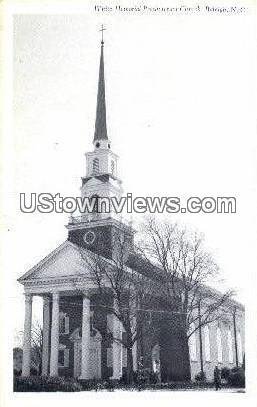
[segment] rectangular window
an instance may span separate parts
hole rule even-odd
[[[60,313],[59,324],[59,330],[60,334],[68,334],[69,332],[69,318],[67,314]]]

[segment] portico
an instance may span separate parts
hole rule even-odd
[[[32,310],[34,296],[40,296],[43,300],[43,338],[42,361],[42,375],[58,376],[62,374],[62,367],[60,367],[58,359],[60,346],[70,346],[73,332],[78,330],[80,351],[76,355],[73,348],[74,340],[69,356],[74,376],[76,376],[76,362],[80,367],[80,373],[79,378],[84,380],[94,378],[91,376],[101,376],[101,335],[98,331],[97,337],[92,337],[92,328],[92,324],[91,317],[97,295],[97,291],[86,270],[79,249],[72,243],[67,241],[20,280],[25,286],[25,313],[22,376],[30,376],[31,348]],[[110,345],[112,349],[111,355],[113,371],[112,379],[118,379],[122,376],[121,344],[115,342]],[[66,306],[70,309],[70,329],[65,336],[60,330],[60,318]],[[118,335],[121,330],[119,321],[115,321],[108,309],[109,318],[112,322],[109,327],[113,332],[113,336]],[[91,365],[96,363],[89,352],[97,354],[99,369],[94,371]],[[62,277],[56,268],[59,264],[58,270],[62,272]],[[72,261],[74,267],[69,267]],[[62,267],[64,262],[67,268]],[[69,259],[68,265],[65,259]],[[76,271],[73,269],[76,264]],[[96,347],[97,342],[100,346]]]

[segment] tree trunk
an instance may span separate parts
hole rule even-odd
[[[185,339],[184,344],[185,342],[184,360],[184,364],[185,368],[184,369],[184,380],[186,381],[190,381],[191,379],[191,371],[190,358],[189,345],[187,336],[185,333]]]
[[[129,384],[133,383],[134,379],[133,374],[133,358],[132,347],[128,347],[127,350],[127,383]]]

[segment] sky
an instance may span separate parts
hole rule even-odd
[[[222,281],[220,289],[229,287],[237,290],[237,299],[245,303],[255,274],[252,268],[254,251],[253,227],[256,223],[253,198],[255,177],[253,171],[256,153],[253,79],[255,75],[253,19],[250,12],[239,16],[176,15],[172,16],[120,14],[96,14],[91,7],[87,12],[55,14],[16,14],[13,19],[13,107],[10,164],[12,171],[8,193],[12,212],[7,214],[8,242],[16,250],[8,267],[8,279],[11,295],[15,332],[22,330],[24,310],[23,288],[16,280],[66,239],[68,214],[24,214],[19,211],[19,193],[44,192],[59,193],[64,196],[78,196],[81,180],[86,171],[85,152],[92,150],[96,104],[96,98],[100,48],[100,25],[105,24],[105,67],[108,133],[112,143],[112,150],[120,156],[119,173],[125,192],[130,192],[135,196],[178,196],[185,198],[192,196],[235,196],[237,200],[237,214],[205,214],[167,215],[168,222],[179,221],[205,234],[207,246],[213,253],[220,267]],[[40,300],[35,300],[34,319],[40,319]],[[137,216],[135,221],[140,222],[142,217]]]

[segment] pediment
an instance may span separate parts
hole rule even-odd
[[[28,281],[49,279],[71,277],[90,276],[85,266],[85,262],[82,258],[80,248],[74,244],[66,240],[63,244],[58,247],[47,256],[19,279],[18,281],[22,283]]]

